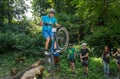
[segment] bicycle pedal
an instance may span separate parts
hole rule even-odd
[[[47,53],[49,52],[45,53],[47,52],[43,53],[46,55],[51,55],[51,53]]]
[[[57,52],[52,53],[55,54],[57,54]]]
[[[56,52],[60,52],[60,50],[56,50]]]

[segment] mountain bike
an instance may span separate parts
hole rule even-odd
[[[51,47],[49,51],[48,50],[49,54],[47,55],[45,55],[45,64],[46,68],[48,71],[53,70],[54,70],[54,60],[53,55],[54,53],[58,53],[62,52],[68,47],[69,41],[69,35],[67,29],[65,27],[55,28],[54,27],[52,28],[53,36],[51,44]],[[57,51],[55,51],[56,49],[54,47],[55,41],[56,43]]]

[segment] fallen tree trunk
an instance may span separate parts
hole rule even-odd
[[[40,60],[38,61],[29,67],[20,72],[14,76],[9,76],[1,79],[20,79],[25,73],[25,72],[33,69],[44,63],[44,61],[42,60]],[[40,74],[37,76],[40,77],[40,79],[42,79],[41,76],[42,78],[42,75],[44,68],[43,66],[39,66],[41,67]]]
[[[41,75],[44,69],[43,66],[39,66],[34,68],[33,68],[25,72],[21,78],[19,79],[28,79],[30,76],[31,78],[32,79],[36,78],[36,76]]]

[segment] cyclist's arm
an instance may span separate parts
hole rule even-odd
[[[40,26],[43,26],[44,24],[41,20],[40,22]]]
[[[54,24],[58,27],[62,26],[60,24],[56,23]]]
[[[46,19],[42,16],[40,19],[40,26],[43,26],[44,24],[44,19]]]

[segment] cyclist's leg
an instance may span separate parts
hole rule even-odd
[[[45,50],[48,50],[48,48],[50,40],[50,35],[48,31],[43,31],[42,34],[46,40],[45,45]]]
[[[55,32],[53,36],[54,36],[54,46],[55,52],[59,52],[60,51],[57,44],[57,34]]]
[[[55,40],[54,47],[56,50],[57,46],[56,41]]]
[[[49,36],[46,40],[45,45],[45,50],[48,50],[49,42],[50,42],[50,38]]]
[[[54,51],[55,53],[57,48],[56,38],[56,34],[52,32],[48,33],[50,34],[51,39],[53,42],[52,49],[53,47]]]
[[[53,36],[54,44],[54,49],[58,48],[57,47],[56,40],[56,33],[51,33],[52,38]]]

